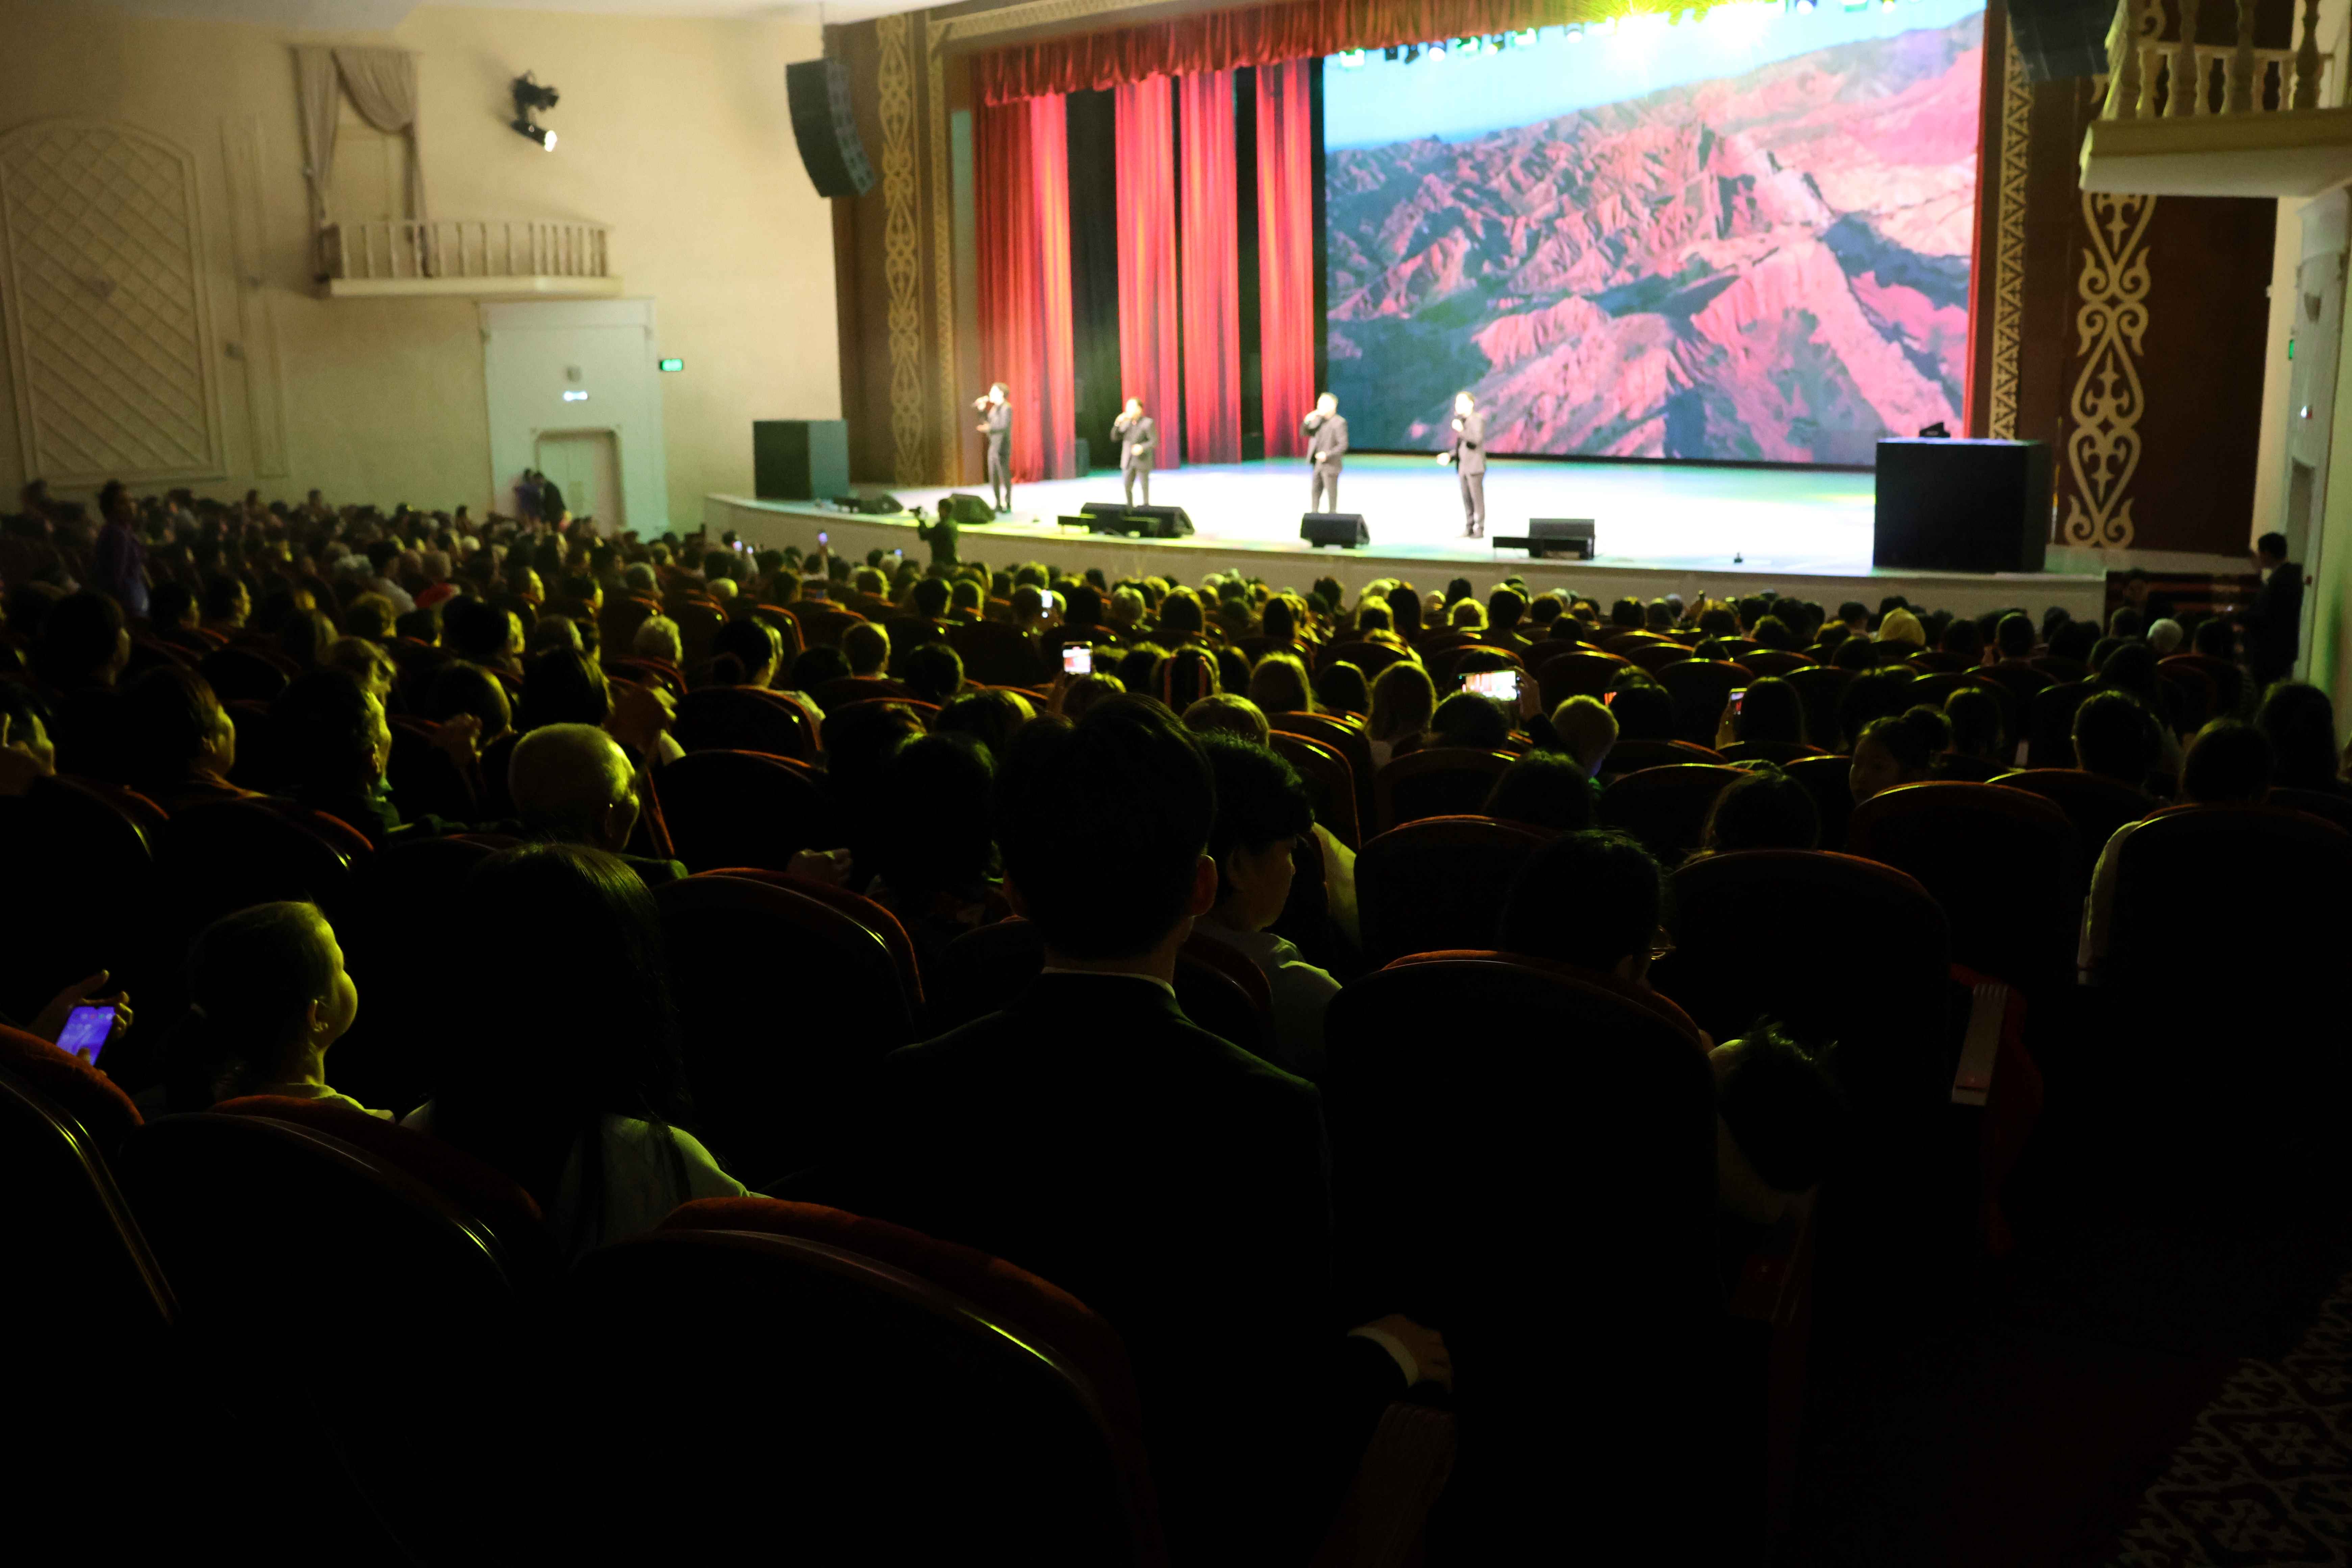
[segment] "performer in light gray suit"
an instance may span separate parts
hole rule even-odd
[[[1110,433],[1118,446],[1126,503],[1130,506],[1136,504],[1136,489],[1139,479],[1142,490],[1142,505],[1150,506],[1150,480],[1157,445],[1155,422],[1143,413],[1139,399],[1129,397]]]
[[[1483,538],[1485,515],[1483,483],[1486,469],[1485,414],[1476,410],[1472,395],[1465,390],[1456,395],[1452,427],[1455,434],[1454,447],[1437,455],[1439,463],[1453,463],[1456,468],[1466,521],[1465,537]]]
[[[983,421],[974,428],[986,438],[986,465],[995,510],[1007,514],[1012,509],[1012,485],[1009,464],[1010,410],[1005,384],[993,384],[987,394],[974,402],[974,408],[983,415]]]
[[[1341,459],[1349,448],[1347,422],[1338,412],[1337,396],[1327,392],[1319,395],[1315,409],[1305,417],[1302,426],[1311,468],[1311,511],[1328,513],[1339,510],[1339,482],[1342,466]]]

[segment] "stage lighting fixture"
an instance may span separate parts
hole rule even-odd
[[[1409,65],[1415,62],[1420,58],[1422,50],[1419,45],[1406,47],[1403,56],[1403,63]]]
[[[1383,60],[1393,62],[1399,60],[1402,52],[1399,46],[1387,46],[1382,52]]]
[[[526,138],[534,142],[544,151],[551,153],[555,148],[558,137],[555,132],[534,124],[526,119],[518,119],[511,122],[511,128]]]
[[[1365,63],[1365,55],[1363,49],[1343,51],[1338,58],[1338,63],[1342,69],[1353,69],[1361,68]]]
[[[510,88],[516,116],[510,125],[518,133],[535,142],[544,151],[552,153],[557,143],[557,134],[535,123],[534,113],[553,108],[559,101],[559,93],[554,88],[537,83],[529,71],[513,79]]]
[[[1563,29],[1562,35],[1566,42],[1573,43],[1582,40],[1586,33],[1586,24],[1568,24]]]
[[[1538,41],[1538,35],[1537,29],[1527,29],[1519,32],[1514,37],[1517,46],[1523,47],[1535,47]]]

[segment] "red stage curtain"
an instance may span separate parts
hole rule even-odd
[[[1237,201],[1237,176],[1233,75],[1227,70],[1179,78],[1181,199],[1180,238],[1182,266],[1180,307],[1183,359],[1183,421],[1185,447],[1196,463],[1238,462],[1241,458]]]
[[[977,178],[980,315],[984,362],[975,395],[992,381],[1005,382],[1013,412],[1011,463],[1016,481],[1075,476],[1076,411],[1066,130],[1063,98],[1054,96],[981,109],[978,118]]]
[[[1158,75],[1181,76],[1319,57],[1337,52],[1588,21],[1600,14],[1590,5],[1563,0],[1303,0],[1292,4],[1209,13],[1101,33],[1050,38],[982,54],[975,64],[982,101],[999,103],[1040,94],[1105,89]]]
[[[1177,235],[1171,83],[1166,76],[1117,86],[1114,94],[1116,148],[1118,326],[1121,395],[1139,398],[1158,426],[1159,441],[1153,466],[1162,469],[1179,467],[1182,448],[1178,340]]]
[[[1314,403],[1315,310],[1310,75],[1316,62],[1300,59],[1255,68],[1255,85],[1261,373],[1265,453],[1268,458],[1302,456],[1305,450],[1299,425]]]

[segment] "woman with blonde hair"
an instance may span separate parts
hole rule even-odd
[[[1434,686],[1426,669],[1413,660],[1400,660],[1382,671],[1371,685],[1371,705],[1367,728],[1375,767],[1387,764],[1406,741],[1415,739],[1427,730],[1436,705]]]
[[[1262,657],[1253,669],[1246,695],[1265,713],[1317,711],[1317,705],[1307,667],[1297,655],[1276,650]]]

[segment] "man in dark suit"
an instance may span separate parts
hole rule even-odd
[[[987,394],[975,401],[975,407],[982,416],[982,423],[975,427],[986,439],[986,465],[995,510],[1000,515],[1012,510],[1012,486],[1009,465],[1010,410],[1004,384],[992,384]]]
[[[957,552],[958,524],[942,510],[936,521],[927,523],[919,520],[915,528],[919,540],[929,547],[931,565],[951,567],[960,563]]]
[[[1014,1006],[888,1058],[884,1084],[844,1163],[794,1182],[793,1192],[1002,1256],[1069,1290],[1108,1320],[1129,1350],[1172,1555],[1181,1563],[1303,1562],[1371,1415],[1412,1379],[1443,1367],[1442,1342],[1395,1317],[1343,1338],[1332,1295],[1330,1222],[1320,1100],[1316,1089],[1189,1022],[1172,988],[1177,952],[1218,893],[1216,863],[1204,853],[1215,806],[1213,778],[1197,746],[1165,707],[1127,696],[1091,708],[1076,726],[1029,725],[1013,741],[997,780],[998,835],[1013,905],[1039,928],[1045,970]]]
[[[584,723],[545,725],[528,732],[514,745],[508,765],[508,787],[525,836],[605,849],[625,860],[650,888],[685,878],[687,869],[677,861],[628,855],[624,852],[641,812],[636,773],[624,750],[603,730]]]
[[[1305,417],[1302,426],[1311,468],[1310,511],[1337,512],[1339,505],[1339,483],[1343,456],[1349,448],[1347,422],[1338,412],[1337,397],[1327,391],[1318,397],[1315,409]]]
[[[1129,398],[1120,416],[1110,431],[1118,447],[1126,504],[1136,505],[1136,489],[1139,479],[1142,491],[1142,505],[1150,506],[1150,482],[1157,444],[1155,422],[1144,413],[1139,398]]]
[[[1451,462],[1456,468],[1465,516],[1465,537],[1483,538],[1485,515],[1483,483],[1486,469],[1485,414],[1476,409],[1473,395],[1466,390],[1457,394],[1452,423],[1455,441],[1450,449],[1438,455],[1439,462]]]
[[[2287,540],[2283,533],[2266,532],[2257,540],[2253,562],[2264,579],[2253,605],[2238,618],[2243,633],[2247,666],[2259,688],[2291,676],[2298,652],[2304,585],[2302,567],[2286,560]]]

